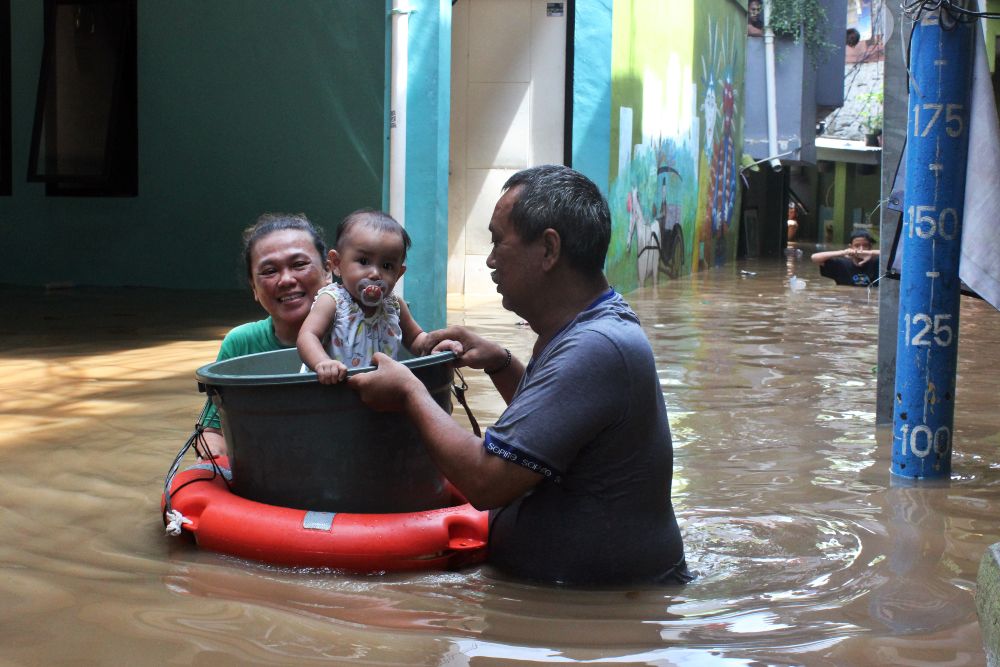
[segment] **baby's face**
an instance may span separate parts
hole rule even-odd
[[[381,231],[362,224],[352,228],[340,242],[340,250],[331,251],[330,257],[335,275],[340,276],[345,287],[355,300],[367,307],[373,308],[391,293],[396,283],[405,271],[403,238],[397,233]]]

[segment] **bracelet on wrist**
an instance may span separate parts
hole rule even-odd
[[[512,354],[508,348],[504,348],[504,350],[506,357],[503,363],[499,366],[495,368],[491,369],[484,369],[484,373],[488,375],[493,375],[498,373],[504,370],[510,366],[512,358]]]

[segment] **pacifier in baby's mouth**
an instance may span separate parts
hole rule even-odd
[[[359,299],[364,306],[373,307],[378,305],[388,293],[388,288],[387,283],[383,280],[379,280],[361,279],[358,284]]]

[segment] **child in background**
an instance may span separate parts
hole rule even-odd
[[[335,384],[345,379],[348,369],[370,365],[374,352],[381,352],[396,358],[400,343],[414,354],[421,354],[427,336],[412,317],[405,302],[392,294],[393,287],[406,270],[405,259],[411,241],[405,229],[388,214],[364,208],[350,214],[340,223],[332,249],[327,253],[332,274],[341,278],[343,284],[333,283],[320,289],[298,335],[297,345],[300,356],[307,366],[316,372],[321,384]]]
[[[833,279],[839,285],[849,285],[866,287],[876,282],[879,276],[879,250],[873,249],[874,239],[865,229],[855,229],[850,235],[847,249],[817,252],[811,255],[811,261],[818,265],[822,276]]]

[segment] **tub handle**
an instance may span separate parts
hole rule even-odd
[[[211,396],[220,395],[218,389],[213,385],[209,385],[199,381],[198,384],[198,389],[200,393],[204,393],[211,397]]]

